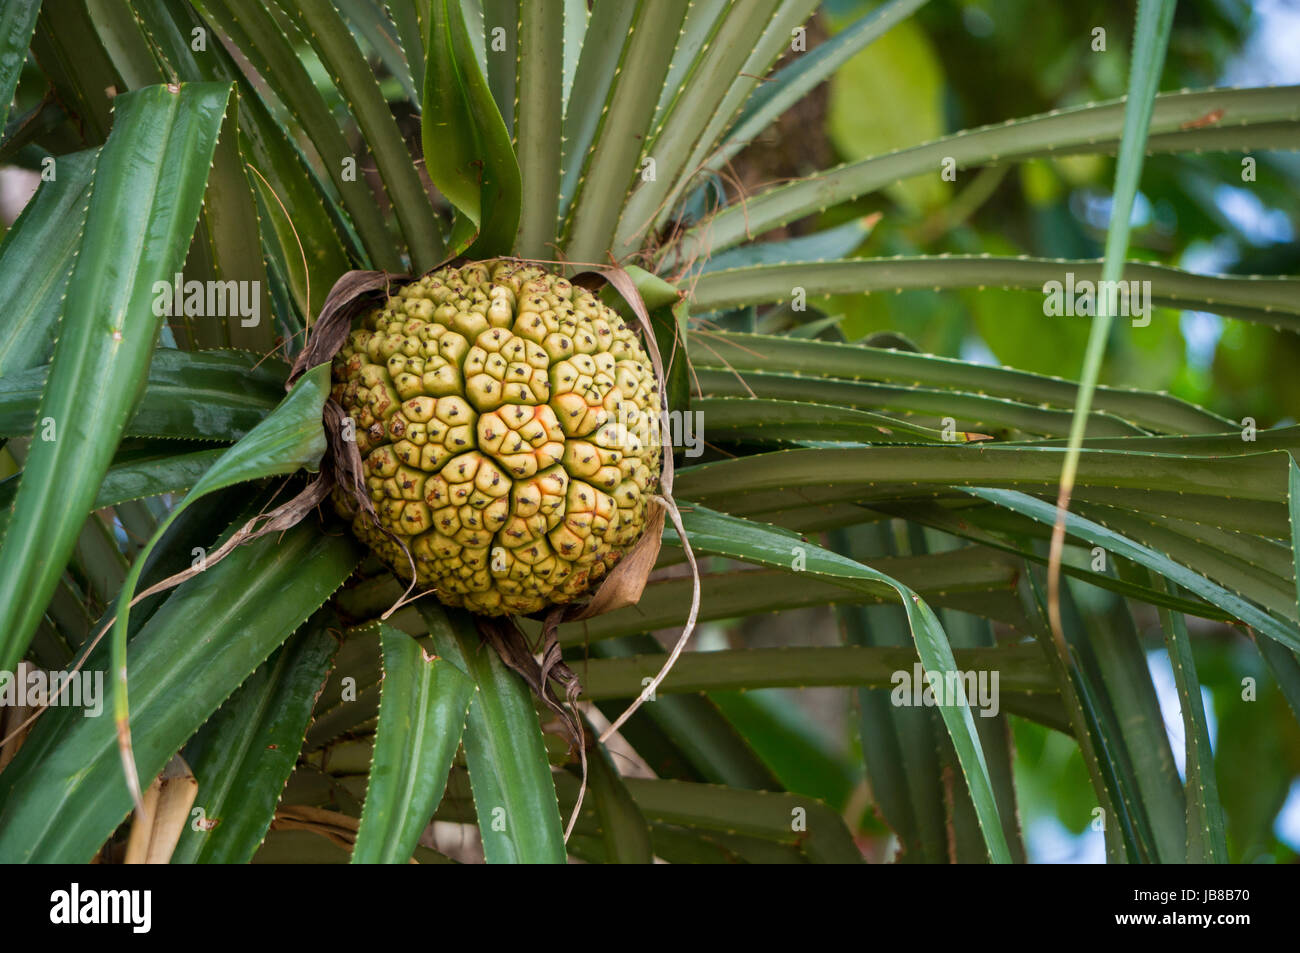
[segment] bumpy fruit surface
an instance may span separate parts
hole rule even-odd
[[[570,601],[590,589],[643,533],[649,494],[656,491],[662,456],[655,425],[660,404],[653,368],[640,342],[615,311],[561,276],[518,262],[494,261],[442,269],[408,285],[360,319],[333,364],[334,397],[353,420],[368,489],[382,526],[401,540],[413,556],[418,584],[433,588],[442,602],[488,615],[531,612]],[[360,538],[403,579],[410,579],[410,563],[400,547],[336,490],[335,503]]]

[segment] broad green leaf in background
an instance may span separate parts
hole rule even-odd
[[[62,3],[46,2],[41,8],[31,46],[31,52],[66,111],[77,119],[80,140],[90,146],[100,145],[108,135],[114,106],[111,99],[114,93],[125,89],[123,78],[115,67],[90,15],[87,0],[66,0]]]
[[[745,691],[735,692],[710,692],[707,698],[717,705],[789,792],[821,798],[835,810],[843,810],[859,774],[845,755],[834,750],[824,733],[800,707],[788,691]]]
[[[1078,393],[1077,385],[1069,381],[1014,369],[975,364],[936,355],[828,342],[799,340],[781,336],[695,330],[687,338],[696,373],[703,377],[711,368],[723,373],[710,376],[746,379],[748,370],[799,376],[804,389],[798,399],[853,405],[848,399],[826,400],[816,395],[822,380],[874,381],[946,391],[945,398],[988,396],[1054,408],[1072,408]],[[1168,433],[1205,433],[1231,430],[1235,425],[1223,417],[1169,395],[1102,386],[1095,391],[1096,408],[1147,430]]]
[[[776,227],[913,177],[936,174],[945,158],[954,159],[958,171],[984,164],[1042,157],[1116,151],[1124,121],[1124,99],[1062,109],[968,130],[862,159],[766,191],[723,209],[708,221],[690,229],[680,253],[687,261],[704,250],[721,251]],[[1160,152],[1257,148],[1293,148],[1300,139],[1300,114],[1294,86],[1171,92],[1157,96],[1148,148]],[[1199,128],[1198,120],[1220,108],[1235,118],[1221,128]]]
[[[590,775],[589,780],[592,801],[600,818],[605,850],[605,863],[648,864],[653,862],[651,835],[645,819],[615,767],[614,761],[603,745],[598,745],[589,756]]]
[[[230,88],[223,84],[190,84],[177,87],[154,86],[116,98],[114,129],[99,158],[83,239],[63,310],[63,320],[39,414],[44,433],[33,443],[0,553],[0,669],[12,669],[27,644],[66,561],[140,393],[162,318],[154,313],[155,281],[170,278],[180,263],[194,226]]]
[[[754,790],[780,790],[780,782],[711,699],[700,694],[674,695],[664,692],[650,704],[644,705],[620,731],[660,774]],[[615,676],[605,684],[617,683],[623,675],[622,688],[611,693],[612,701],[599,706],[611,721],[623,711],[644,685],[642,679],[652,677],[662,666],[665,656],[660,645],[652,636],[643,634],[591,643],[593,658],[577,662],[586,697],[593,698],[592,687],[599,687],[601,668]]]
[[[784,687],[793,688],[828,685],[865,685],[877,688],[889,687],[893,674],[908,670],[915,659],[913,646],[850,646],[800,646],[722,650],[684,654],[656,691],[663,694],[705,691],[722,691]],[[1035,645],[1024,643],[1000,648],[986,647],[954,650],[965,671],[998,669],[1004,693],[1054,693],[1054,682]],[[632,695],[646,677],[653,674],[664,658],[660,652],[585,661],[584,697],[599,699]]]
[[[818,801],[795,794],[759,791],[741,791],[726,787],[677,781],[628,778],[624,782],[644,816],[650,821],[742,835],[794,845],[814,863],[861,864],[861,855],[841,817]]]
[[[694,285],[691,300],[695,311],[724,310],[746,305],[790,300],[797,286],[810,296],[910,289],[962,288],[1004,286],[1045,295],[1049,282],[1057,282],[1063,295],[1072,274],[1075,289],[1083,289],[1082,282],[1116,281],[1104,262],[1036,259],[1027,257],[961,256],[929,256],[767,264],[705,272]],[[1199,275],[1170,267],[1127,261],[1123,265],[1128,279],[1149,282],[1151,306],[1204,310],[1291,330],[1300,330],[1300,280],[1288,277],[1250,277]],[[1098,309],[1110,301],[1104,293],[1097,296]],[[1151,319],[1150,313],[1139,318],[1134,310],[1134,322]],[[1063,314],[1050,319],[1067,321],[1072,318]],[[1102,320],[1099,309],[1094,324]]]

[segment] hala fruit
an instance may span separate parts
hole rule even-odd
[[[433,588],[442,602],[488,615],[532,612],[569,601],[589,590],[640,537],[660,474],[659,393],[652,364],[641,344],[619,315],[586,290],[538,267],[509,260],[444,268],[407,285],[361,319],[333,363],[334,398],[354,421],[367,487],[385,534],[337,490],[336,507],[352,521],[353,531],[401,577],[410,579],[410,562],[395,539],[409,549],[418,583]]]

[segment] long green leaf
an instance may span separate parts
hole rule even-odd
[[[1075,598],[1082,624],[1081,638],[1072,643],[1073,652],[1086,660],[1094,675],[1100,701],[1113,712],[1107,744],[1123,748],[1130,765],[1125,782],[1132,793],[1129,807],[1146,815],[1154,857],[1165,863],[1181,863],[1186,856],[1187,808],[1163,716],[1140,635],[1128,605],[1113,596],[1098,599],[1096,593],[1081,592]],[[1139,570],[1134,576],[1146,576],[1156,589],[1164,590],[1163,582]]]
[[[401,43],[395,17],[384,0],[334,0],[355,36],[364,43],[363,52],[370,60],[378,62],[390,83],[394,79],[401,90],[401,96],[385,88],[388,84],[381,81],[381,86],[388,101],[410,103],[418,109],[421,98],[422,83],[416,83]]]
[[[941,863],[949,861],[948,805],[952,799],[945,797],[943,769],[940,763],[942,745],[937,714],[931,708],[894,705],[889,688],[859,687],[856,692],[860,741],[866,776],[877,813],[898,837],[897,861],[904,863]],[[861,607],[838,604],[834,607],[847,643],[856,646],[907,646],[911,640],[907,618],[901,607],[892,605]],[[870,559],[879,566],[882,554],[902,551],[889,522],[837,530],[828,537],[833,549],[860,561]]]
[[[706,272],[794,261],[814,261],[835,260],[848,257],[870,233],[877,220],[877,216],[867,216],[803,236],[778,241],[750,243],[727,251],[699,263],[699,271]],[[808,325],[802,325],[798,330],[803,330]]]
[[[768,19],[765,27],[740,69],[730,83],[726,93],[698,137],[677,178],[677,194],[681,194],[695,176],[704,169],[727,129],[736,121],[744,104],[758,86],[768,81],[769,74],[777,59],[794,48],[796,35],[806,36],[805,23],[812,17],[818,6],[816,0],[783,0]],[[674,215],[676,204],[665,203],[659,212],[657,221],[661,227]]]
[[[869,432],[850,411],[863,411],[903,420],[922,433],[943,433],[946,427],[958,441],[967,439],[959,434],[975,433],[1001,440],[1062,436],[1069,432],[1070,411],[985,394],[864,381],[810,378],[799,374],[778,374],[760,371],[739,371],[696,366],[691,376],[699,384],[700,400],[731,399],[787,402],[802,406],[791,415],[805,420],[811,413],[808,407],[833,407],[832,421],[820,422],[804,431],[773,420],[775,431],[791,434],[790,442],[808,445],[829,430]],[[1145,434],[1142,428],[1102,411],[1092,412],[1089,433],[1097,437]],[[891,442],[860,439],[854,442]],[[831,437],[841,443],[845,438]]]
[[[1207,721],[1189,635],[1182,615],[1161,608],[1160,614],[1167,649],[1175,679],[1185,733],[1187,821],[1187,839],[1186,862],[1191,863],[1227,863],[1227,853],[1223,807],[1220,802]]]
[[[162,58],[183,81],[215,80],[237,84],[241,115],[239,125],[240,152],[246,159],[246,176],[256,195],[260,235],[274,294],[276,284],[286,285],[301,316],[317,315],[337,276],[352,266],[343,242],[348,237],[347,228],[287,130],[274,116],[263,96],[264,84],[255,85],[243,74],[222,43],[209,43],[206,52],[198,53],[191,48],[195,28],[210,32],[215,28],[186,5],[169,4],[164,0],[139,0],[131,6]],[[302,332],[302,327],[283,305],[277,305],[279,316],[286,321],[285,336]],[[253,42],[237,43],[241,48],[252,49]],[[292,208],[292,222],[285,214]]]
[[[116,457],[106,473],[97,491],[91,509],[99,509],[129,501],[183,490],[195,484],[223,453],[222,448],[177,454],[173,442],[136,447]],[[0,483],[0,534],[4,531],[21,478],[20,473]]]
[[[289,370],[282,362],[246,352],[222,351],[192,352],[161,348],[154,352],[145,389],[134,414],[124,429],[124,435],[236,441],[256,426],[284,398],[283,382]],[[48,366],[0,378],[0,436],[29,435],[35,426],[39,401],[48,377]]]
[[[562,141],[562,165],[559,210],[562,219],[570,214],[572,202],[586,171],[592,146],[607,108],[610,95],[637,7],[635,3],[600,3],[591,11],[575,72],[572,89],[565,111]]]
[[[463,739],[484,850],[488,863],[565,863],[565,850],[555,790],[537,716],[528,689],[520,678],[503,664],[491,647],[480,641],[470,615],[460,611],[445,612],[425,601],[420,606],[439,654],[457,666],[476,683],[478,690],[471,706]]]
[[[473,53],[460,3],[449,0],[437,0],[433,3],[425,73],[422,137],[426,168],[433,183],[462,215],[453,231],[451,251],[479,258],[508,253],[515,240],[520,215],[521,187],[519,166],[505,125]]]
[[[731,439],[762,443],[824,440],[872,443],[952,442],[962,443],[978,440],[983,436],[955,430],[947,432],[908,421],[902,418],[831,405],[756,398],[703,398],[692,401],[692,410],[699,412],[708,423],[710,442]]]
[[[195,222],[230,88],[220,84],[192,84],[176,88],[152,87],[117,98],[115,130],[100,156],[84,236],[64,308],[64,317],[39,415],[46,432],[33,444],[0,552],[0,669],[12,668],[29,640],[87,514],[140,392],[161,318],[154,314],[155,282],[170,277],[178,266]]]
[[[689,75],[683,79],[662,119],[655,124],[643,147],[656,164],[654,177],[643,177],[626,203],[619,228],[614,255],[619,256],[644,244],[661,212],[675,203],[691,176],[685,166],[705,127],[720,108],[735,78],[741,73],[766,29],[781,8],[780,0],[735,0],[711,15],[713,29],[692,66]]]
[[[878,502],[924,499],[943,486],[999,486],[1046,493],[1054,487],[1063,453],[1057,448],[1017,447],[1001,444],[980,444],[961,446],[917,445],[781,450],[683,468],[678,474],[676,490],[681,496],[712,506],[725,500],[730,509],[747,514],[798,505],[844,501]],[[1140,509],[1146,492],[1182,492],[1207,502],[1233,500],[1267,505],[1284,521],[1285,475],[1279,453],[1256,453],[1222,458],[1085,450],[1078,480],[1081,489],[1107,490],[1096,497],[1101,503],[1120,490],[1130,509]],[[796,487],[801,496],[790,496]]]
[[[57,158],[52,167],[56,178],[43,184],[0,243],[0,305],[7,317],[0,329],[0,380],[48,362],[54,346],[58,317],[81,240],[98,150],[90,150]]]
[[[48,3],[41,8],[31,46],[32,53],[65,109],[77,119],[81,139],[89,146],[103,143],[108,134],[114,108],[112,96],[126,88],[107,51],[88,9],[88,0],[66,0],[58,4]]]
[[[195,241],[211,264],[209,274],[188,273],[188,277],[221,283],[209,287],[222,288],[226,295],[225,304],[217,303],[217,308],[206,307],[198,327],[223,344],[268,355],[276,350],[275,322],[271,307],[266,264],[263,257],[256,194],[248,178],[239,134],[240,96],[238,88],[231,100],[215,152]],[[185,316],[186,325],[193,323]]]
[[[280,5],[300,28],[318,54],[340,91],[351,105],[365,144],[372,153],[379,174],[392,200],[394,212],[410,250],[413,269],[422,272],[434,266],[443,256],[443,248],[433,211],[397,125],[373,73],[338,11],[329,0],[296,0]]]
[[[315,469],[325,451],[326,443],[320,416],[330,388],[328,365],[320,365],[302,376],[279,408],[227,451],[203,476],[162,522],[129,573],[118,597],[116,619],[112,634],[112,670],[114,674],[114,716],[124,737],[128,734],[127,634],[131,607],[139,577],[148,556],[180,514],[203,496],[238,483],[294,472],[304,467]],[[124,747],[124,758],[130,752]]]
[[[1007,368],[991,367],[939,356],[886,349],[768,335],[695,331],[687,338],[693,364],[744,378],[744,370],[799,375],[811,389],[822,379],[831,378],[847,381],[879,381],[959,392],[969,396],[985,395],[1058,408],[1073,408],[1078,391],[1074,382]],[[1096,389],[1095,402],[1097,409],[1148,429],[1169,433],[1221,432],[1234,426],[1225,418],[1162,393],[1102,387]],[[781,397],[780,392],[764,396]]]
[[[473,32],[480,18],[474,14],[481,14],[481,36],[472,37],[478,54],[481,41],[481,65],[495,104],[513,141],[517,133],[515,125],[519,95],[524,92],[518,85],[519,59],[519,25],[524,5],[518,0],[462,0],[460,5],[466,18],[467,29]]]
[[[363,812],[352,856],[352,863],[407,863],[438,804],[465,725],[466,714],[476,689],[472,680],[450,661],[424,656],[416,640],[383,624],[381,630],[384,666],[379,722]]]
[[[410,71],[415,90],[422,91],[424,86],[425,52],[426,31],[422,24],[422,18],[427,19],[428,13],[423,0],[387,0],[385,6],[393,22]],[[422,98],[422,94],[416,97],[417,106]]]
[[[851,594],[830,579],[811,578],[787,564],[777,569],[702,573],[700,619],[704,621],[822,605],[831,602],[862,603],[897,602],[897,593],[885,582],[864,583]],[[915,589],[935,604],[968,609],[990,600],[991,594],[1014,591],[1018,571],[1015,561],[972,547],[958,552],[919,557],[881,558],[873,564],[882,573]],[[692,583],[691,579],[662,579],[648,583],[637,605],[625,607],[582,622],[562,625],[559,630],[560,644],[577,645],[683,624],[688,613]],[[401,590],[384,593],[384,606],[392,603]],[[997,616],[998,620],[1012,624],[1017,616]],[[675,536],[665,534],[665,545],[675,545]]]
[[[563,59],[565,21],[571,11],[559,8],[559,3],[519,3],[519,27],[517,71],[517,91],[513,131],[516,144],[522,188],[522,206],[514,253],[527,258],[553,259],[556,238],[562,143],[559,134],[562,122],[563,74],[557,66]]]
[[[645,819],[618,773],[610,756],[603,746],[598,746],[589,757],[591,794],[600,819],[605,849],[605,863],[648,864],[653,862],[651,835]]]
[[[667,694],[706,691],[730,691],[777,687],[796,688],[833,685],[853,685],[877,688],[891,687],[896,673],[910,670],[916,656],[912,647],[823,646],[814,648],[792,647],[685,653],[656,691]],[[1056,685],[1043,663],[1038,647],[1027,642],[1010,647],[954,650],[963,671],[997,670],[1002,691],[1011,694],[1054,694]],[[646,677],[655,675],[664,660],[662,653],[585,662],[582,696],[593,699],[632,697],[639,692]]]
[[[35,29],[40,7],[40,0],[15,0],[0,9],[0,129],[4,128],[23,65],[26,61],[28,48]]]
[[[649,173],[637,170],[645,155],[645,130],[652,119],[670,62],[678,32],[690,0],[637,0],[634,15],[620,43],[623,51],[588,154],[578,178],[570,219],[565,232],[567,257],[578,262],[602,262],[613,241],[623,201],[638,175]]]
[[[1155,860],[1155,840],[1141,837],[1145,831],[1132,811],[1134,790],[1124,787],[1123,750],[1115,744],[1115,725],[1104,718],[1105,712],[1099,710],[1096,688],[1079,656],[1081,647],[1086,648],[1077,620],[1070,588],[1062,588],[1063,629],[1067,652],[1061,653],[1053,640],[1041,588],[1033,570],[1027,565],[1023,593],[1029,613],[1035,620],[1035,633],[1047,661],[1054,669],[1071,728],[1090,778],[1100,808],[1108,860],[1112,862]]]
[[[1294,598],[1287,548],[1282,543],[1155,514],[1129,512],[1119,507],[1081,503],[1074,507],[1081,516],[1165,555],[1174,561],[1253,601],[1274,616],[1292,624],[1300,623],[1300,608]]]
[[[292,772],[311,716],[312,705],[339,645],[328,628],[337,622],[327,610],[321,610],[253,673],[186,745],[182,752],[199,783],[194,805],[203,811],[202,822],[187,825],[172,856],[171,863],[247,863],[265,838],[286,782]]]
[[[948,506],[919,503],[875,504],[871,509],[901,518],[977,543],[992,550],[1016,554],[1035,563],[1048,564],[1047,555],[1038,551],[1033,544],[1050,536],[1050,528],[993,506],[986,507]],[[1092,552],[1083,561],[1080,551],[1071,562],[1062,563],[1062,572],[1100,588],[1154,605],[1163,605],[1185,613],[1219,621],[1232,621],[1232,614],[1198,599],[1183,599],[1126,578],[1115,577],[1091,568]],[[830,525],[850,525],[856,521],[845,518]],[[801,521],[790,521],[791,528],[798,528]]]
[[[1290,529],[1290,538],[1293,561],[1294,580],[1296,585],[1297,603],[1300,604],[1300,467],[1297,463],[1295,456],[1291,454],[1288,464],[1288,506]]]
[[[321,158],[321,166],[334,184],[375,267],[401,271],[401,260],[380,209],[364,175],[345,176],[348,159],[356,165],[357,159],[344,134],[283,29],[262,3],[251,0],[198,0],[196,7],[208,21],[229,35],[290,109]]]
[[[679,253],[688,261],[704,250],[716,253],[773,228],[916,175],[932,173],[947,156],[956,160],[958,168],[1039,157],[1116,149],[1124,126],[1126,99],[1074,107],[971,130],[845,165],[788,185],[779,186],[728,207],[686,234]],[[1150,148],[1165,152],[1189,152],[1198,149],[1242,149],[1274,147],[1275,126],[1285,127],[1293,149],[1300,112],[1294,87],[1269,87],[1253,89],[1221,89],[1165,94],[1157,97],[1152,118]],[[1200,122],[1220,109],[1229,119],[1219,136],[1220,130],[1199,128]]]
[[[1295,651],[1300,651],[1300,629],[1275,618],[1250,602],[1202,575],[1175,562],[1159,552],[1130,540],[1122,535],[1076,515],[1068,514],[1066,528],[1068,533],[1148,568],[1175,584],[1195,593],[1238,619]],[[971,494],[1022,514],[1049,526],[1056,521],[1056,506],[1015,491],[981,488],[966,490]]]
[[[1095,293],[1100,283],[1120,281],[1117,268],[1098,261],[943,255],[820,262],[797,262],[704,272],[692,291],[692,307],[696,313],[792,299],[800,288],[807,296],[917,289],[1004,287],[1047,294],[1052,290],[1062,302],[1069,282],[1078,290],[1084,280],[1092,283],[1096,300],[1096,325],[1103,321],[1102,309],[1110,304],[1107,294]],[[1244,277],[1199,275],[1160,265],[1123,261],[1127,292],[1131,281],[1150,282],[1150,306],[1211,311],[1288,330],[1300,331],[1300,279],[1277,277]],[[1136,294],[1128,300],[1134,323],[1151,319],[1150,310],[1139,316],[1135,310],[1145,299]],[[1126,299],[1117,298],[1120,308]]]

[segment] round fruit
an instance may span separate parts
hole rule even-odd
[[[402,288],[359,321],[333,363],[334,398],[354,422],[367,487],[381,525],[411,552],[418,584],[432,588],[443,602],[482,614],[527,613],[570,601],[587,591],[641,537],[649,496],[657,488],[662,454],[656,425],[660,406],[653,366],[637,338],[614,311],[563,277],[531,265],[502,260],[441,269]],[[399,545],[358,510],[353,499],[336,490],[335,506],[352,521],[352,531],[403,579],[410,579],[410,563]]]

